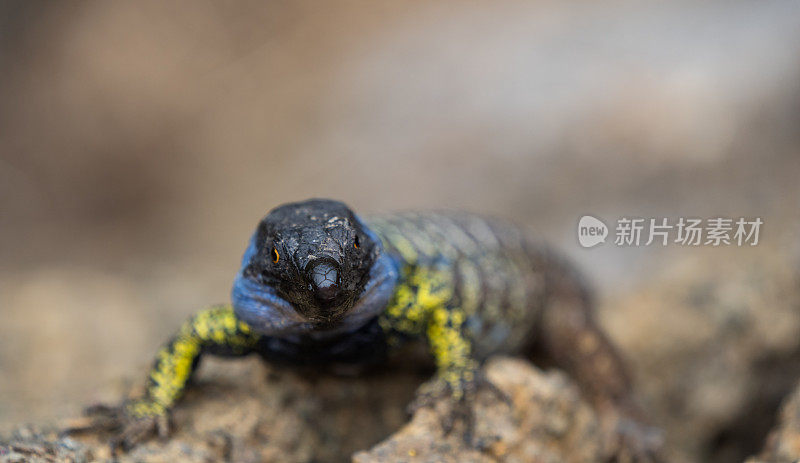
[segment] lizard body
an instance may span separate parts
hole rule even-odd
[[[544,246],[529,240],[518,227],[464,213],[407,213],[359,218],[342,203],[328,200],[311,200],[277,207],[261,221],[246,250],[232,290],[232,304],[212,307],[191,317],[168,344],[158,352],[144,396],[129,402],[125,409],[131,423],[120,436],[123,448],[140,441],[154,427],[142,425],[167,414],[184,390],[202,354],[239,355],[258,353],[268,361],[297,365],[366,364],[380,363],[406,342],[427,341],[436,365],[439,388],[456,401],[470,400],[479,383],[479,365],[493,353],[527,354],[539,349],[575,377],[598,405],[613,408],[623,415],[632,410],[629,381],[619,356],[593,320],[589,298],[579,276],[564,260]]]

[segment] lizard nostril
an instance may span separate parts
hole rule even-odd
[[[315,296],[319,300],[327,302],[331,301],[336,298],[339,292],[339,272],[334,266],[326,262],[322,262],[312,267],[310,273],[310,279],[314,288]]]

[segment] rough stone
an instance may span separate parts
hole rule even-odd
[[[356,463],[387,462],[597,462],[610,447],[593,410],[582,398],[578,388],[560,371],[544,372],[521,359],[497,358],[486,363],[485,374],[511,399],[508,404],[488,392],[480,392],[474,409],[476,418],[475,437],[482,450],[465,444],[462,426],[458,423],[450,433],[443,432],[442,418],[448,409],[446,401],[418,410],[407,424],[404,410],[424,375],[415,371],[379,372],[365,376],[346,378],[303,374],[282,370],[272,370],[256,359],[210,362],[202,368],[196,385],[176,409],[174,416],[175,430],[168,440],[153,439],[120,456],[119,462],[205,462],[209,461],[280,462],[349,461],[351,456]],[[107,434],[92,432],[68,437],[60,436],[57,429],[48,430],[20,428],[0,450],[0,462],[39,461],[79,462],[111,459]]]

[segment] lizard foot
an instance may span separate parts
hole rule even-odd
[[[422,408],[436,409],[437,404],[444,402],[446,406],[440,414],[441,426],[446,436],[450,434],[460,426],[462,439],[466,445],[483,451],[500,437],[495,437],[475,439],[475,412],[474,408],[478,393],[482,391],[490,392],[494,397],[510,406],[511,401],[509,397],[480,372],[477,368],[466,375],[461,375],[457,382],[448,381],[439,376],[421,386],[408,409],[411,414]]]
[[[64,434],[72,434],[90,432],[109,432],[113,435],[109,443],[113,454],[117,455],[118,451],[129,451],[138,444],[157,434],[162,439],[167,437],[169,433],[169,417],[167,411],[161,407],[145,400],[141,399],[128,401],[120,406],[111,406],[103,404],[99,404],[88,407],[84,410],[84,418],[77,421],[65,429]]]
[[[630,418],[620,417],[615,421],[613,430],[615,438],[613,457],[609,461],[623,463],[660,463],[666,461],[663,455],[663,434],[659,429]]]

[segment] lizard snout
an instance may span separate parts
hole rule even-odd
[[[340,273],[337,265],[327,261],[322,261],[316,263],[311,266],[308,272],[308,278],[313,287],[315,298],[322,302],[329,303],[336,299],[339,293],[340,287]]]

